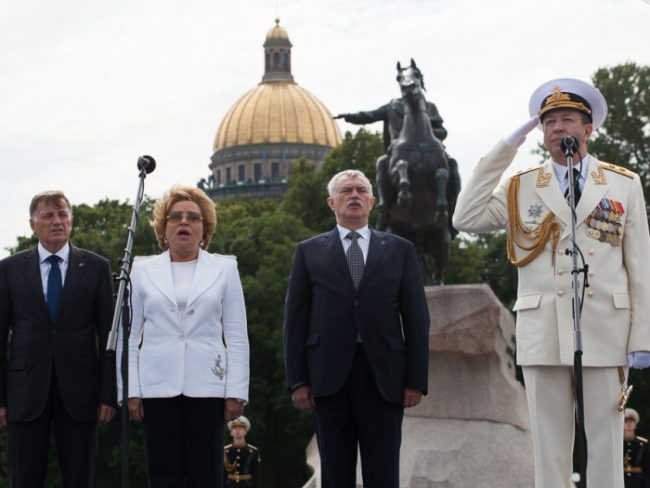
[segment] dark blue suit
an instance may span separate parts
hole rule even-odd
[[[372,230],[363,276],[358,288],[354,288],[337,228],[329,232],[299,243],[296,249],[286,302],[284,333],[284,345],[287,382],[289,388],[308,383],[316,401],[315,418],[321,459],[323,487],[345,488],[353,485],[357,441],[361,450],[364,485],[372,487],[397,486],[399,475],[399,455],[404,388],[412,388],[427,392],[429,317],[420,274],[413,245],[400,237]]]
[[[111,271],[109,261],[89,251],[70,246],[69,262],[56,321],[52,321],[44,296],[37,248],[26,250],[0,261],[0,407],[6,407],[9,424],[9,448],[8,457],[11,487],[43,487],[52,425],[57,443],[64,487],[87,487],[92,485],[96,436],[97,408],[100,404],[115,405],[115,355],[106,353],[106,343],[113,312]],[[10,330],[9,356],[7,350]]]

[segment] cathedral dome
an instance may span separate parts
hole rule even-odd
[[[232,107],[224,118],[217,132],[213,147],[215,151],[228,147],[252,144],[287,143],[312,144],[333,147],[339,146],[341,139],[339,129],[327,108],[313,95],[292,81],[279,80],[271,82],[263,82],[242,96]]]
[[[330,112],[320,100],[296,83],[291,72],[291,43],[286,30],[279,25],[279,19],[275,19],[276,25],[268,31],[264,43],[264,74],[260,83],[237,100],[224,117],[214,139],[210,167],[212,173],[207,180],[203,179],[200,186],[215,200],[245,196],[256,198],[281,198],[287,191],[292,162],[303,159],[319,169],[330,151],[341,143],[340,131]]]

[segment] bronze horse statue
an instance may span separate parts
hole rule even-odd
[[[449,227],[449,207],[447,199],[447,187],[449,176],[449,165],[443,144],[434,136],[427,111],[422,75],[412,58],[410,65],[404,68],[397,62],[397,77],[404,104],[404,116],[402,128],[398,138],[390,146],[387,154],[388,162],[386,184],[382,185],[385,202],[376,227],[399,235],[413,242],[416,248],[421,270],[425,283],[442,284],[448,262],[451,237]],[[431,254],[433,258],[433,273],[429,272],[425,256]],[[378,173],[378,184],[381,177]]]

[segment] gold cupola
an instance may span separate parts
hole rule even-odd
[[[210,188],[226,188],[230,185],[251,185],[262,181],[266,184],[271,181],[286,181],[290,162],[305,157],[319,168],[328,152],[341,143],[340,131],[330,112],[320,100],[295,82],[291,70],[291,43],[287,32],[280,24],[280,20],[275,18],[275,25],[267,32],[264,44],[264,74],[260,83],[241,97],[227,112],[218,128],[214,141],[211,168],[213,174]]]

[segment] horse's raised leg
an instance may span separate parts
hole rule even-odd
[[[398,186],[399,190],[398,195],[398,204],[403,204],[410,203],[412,197],[411,192],[411,185],[408,174],[408,163],[405,159],[401,159],[395,163],[394,171],[398,171],[397,172],[399,176]]]
[[[439,229],[447,229],[449,215],[448,214],[448,205],[446,195],[447,181],[449,177],[449,171],[445,168],[440,168],[436,170],[435,180],[436,182],[436,224]]]

